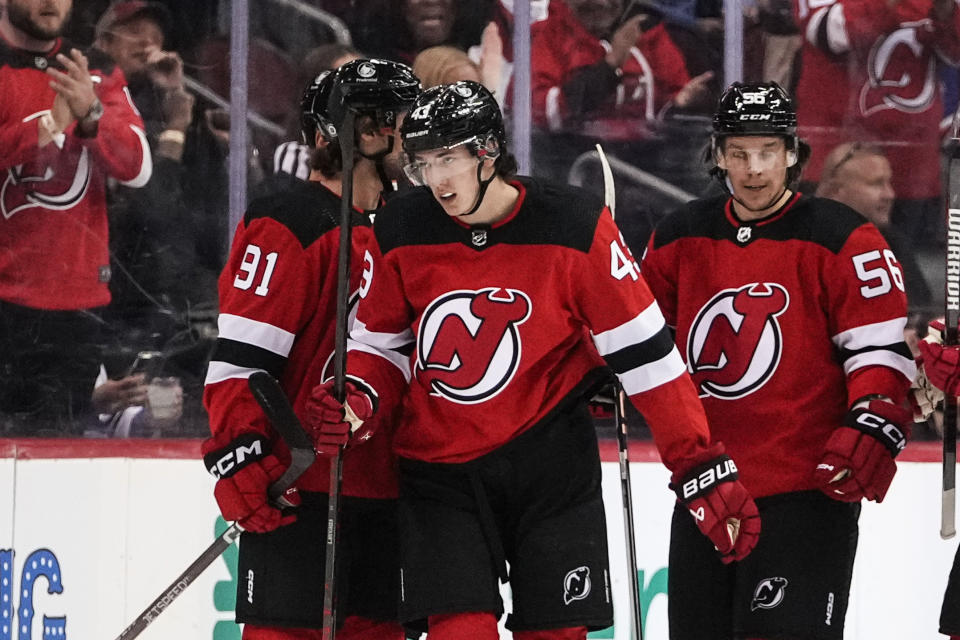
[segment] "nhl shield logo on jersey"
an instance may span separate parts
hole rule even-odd
[[[783,602],[788,581],[782,577],[772,577],[761,580],[757,585],[751,603],[751,612],[760,609],[771,609],[776,607]]]
[[[779,363],[782,353],[782,333],[777,317],[789,307],[789,294],[783,286],[775,283],[753,283],[736,289],[726,289],[713,296],[697,313],[687,337],[687,357],[688,367],[701,397],[712,396],[725,399],[740,398],[757,390],[769,380]]]
[[[563,594],[564,604],[568,605],[575,601],[584,599],[588,597],[591,591],[590,569],[586,566],[581,566],[568,572],[565,577],[563,583]]]
[[[53,166],[37,162],[26,163],[9,169],[5,180],[0,191],[0,210],[6,220],[15,214],[33,207],[54,210],[66,210],[72,208],[83,199],[90,182],[91,175],[88,149],[83,148],[79,155],[69,154],[59,154],[57,164]]]
[[[530,299],[525,293],[514,289],[487,288],[479,290],[460,290],[447,293],[437,298],[427,306],[421,319],[417,340],[417,360],[414,374],[433,394],[461,404],[475,404],[494,397],[504,389],[518,369],[522,349],[518,327],[529,318],[532,307]]]

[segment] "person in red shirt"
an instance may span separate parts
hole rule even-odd
[[[135,188],[145,185],[151,176],[152,162],[141,119],[127,98],[124,74],[100,51],[83,52],[59,36],[72,8],[72,0],[7,0],[0,23],[0,164],[3,182],[0,192],[0,412],[13,421],[15,433],[35,434],[46,428],[61,432],[77,428],[77,419],[90,409],[91,396],[100,367],[101,324],[96,313],[110,301],[108,286],[110,275],[105,189],[108,177]]]
[[[650,3],[638,2],[639,10],[621,20],[625,4],[620,0],[569,0],[551,2],[547,19],[531,25],[532,96],[534,123],[549,131],[571,130],[606,139],[636,139],[646,129],[645,122],[659,118],[667,107],[685,108],[699,104],[708,94],[709,71],[691,80],[681,52],[671,39],[661,19],[662,13]]]
[[[214,494],[224,518],[241,525],[237,614],[245,640],[318,639],[322,636],[327,512],[330,472],[328,458],[319,458],[295,483],[301,506],[290,516],[268,501],[268,488],[290,463],[290,454],[249,391],[246,381],[255,370],[266,370],[279,380],[295,411],[302,415],[312,388],[332,376],[342,178],[340,136],[345,108],[356,108],[351,292],[360,284],[362,248],[370,237],[370,213],[381,205],[384,185],[378,172],[379,159],[391,148],[398,115],[411,104],[421,87],[406,64],[360,58],[321,75],[306,89],[302,107],[304,140],[314,145],[309,181],[292,180],[285,190],[253,200],[237,229],[228,262],[219,281],[220,307],[219,334],[206,377],[204,404],[210,416],[211,437],[202,446],[205,465],[217,479]],[[390,410],[381,412],[382,429],[344,454],[336,591],[340,640],[401,640],[404,633],[397,623],[396,604],[399,598],[396,505],[397,489],[396,464],[390,450],[393,423]],[[242,462],[223,472],[217,462],[240,450],[247,452]]]
[[[502,608],[497,581],[511,581],[514,609],[506,624],[518,640],[583,640],[588,632],[613,623],[597,438],[586,404],[613,371],[650,426],[687,517],[719,559],[728,562],[745,557],[756,543],[760,527],[754,503],[737,479],[736,465],[711,438],[702,409],[663,318],[607,208],[585,191],[513,175],[516,164],[508,152],[500,108],[491,92],[477,82],[461,81],[424,90],[401,126],[408,176],[418,187],[390,201],[374,222],[374,239],[365,253],[359,305],[349,344],[347,405],[361,421],[401,405],[393,448],[399,456],[402,590],[401,620],[416,628],[426,626],[430,640],[495,639]],[[309,421],[334,445],[364,446],[343,418],[347,412],[325,385],[314,389]]]
[[[900,265],[875,226],[842,203],[802,195],[792,190],[810,150],[796,137],[797,117],[791,100],[776,83],[734,84],[722,95],[713,121],[712,172],[727,189],[727,194],[690,202],[658,224],[648,244],[641,269],[671,328],[704,406],[712,438],[721,439],[739,467],[742,483],[756,500],[765,529],[760,543],[750,556],[734,565],[721,565],[681,510],[675,511],[670,544],[668,610],[671,638],[842,639],[857,540],[861,500],[882,501],[896,472],[895,458],[905,445],[913,419],[903,404],[916,368],[903,338],[907,304]]]
[[[804,179],[818,182],[827,153],[839,143],[859,141],[881,144],[891,164],[898,201],[894,213],[894,224],[909,235],[915,246],[925,246],[941,226],[940,191],[939,124],[944,112],[942,90],[936,71],[938,60],[953,66],[960,65],[960,11],[953,0],[794,0],[794,7],[803,38],[802,70],[796,91],[800,135],[811,144],[812,154]]]

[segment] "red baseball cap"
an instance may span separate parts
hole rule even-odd
[[[144,0],[127,0],[111,4],[98,21],[95,30],[96,37],[100,37],[117,26],[140,17],[146,17],[154,20],[164,33],[167,32],[171,19],[170,13],[167,7],[161,3]]]

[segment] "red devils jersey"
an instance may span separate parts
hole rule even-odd
[[[706,410],[712,437],[723,442],[740,470],[741,480],[754,497],[813,488],[812,475],[827,440],[854,400],[870,394],[883,394],[901,403],[916,369],[903,339],[906,303],[900,266],[875,227],[850,209],[834,201],[795,196],[781,210],[757,223],[740,223],[731,211],[729,199],[719,198],[692,202],[657,226],[643,260],[643,272],[669,324],[676,327],[676,339]]]
[[[690,80],[682,53],[669,37],[664,25],[660,24],[641,35],[636,47],[632,48],[618,75],[610,68],[604,75],[611,80],[609,86],[601,86],[604,80],[598,79],[590,89],[597,94],[583,99],[596,102],[596,108],[589,110],[588,124],[578,124],[578,130],[588,126],[586,133],[608,139],[619,137],[637,138],[638,123],[654,119],[667,102]],[[568,97],[563,88],[580,69],[598,64],[602,65],[610,44],[591,35],[562,2],[554,2],[550,4],[548,18],[531,26],[532,99],[534,119],[539,126],[553,130],[562,129],[569,113]]]
[[[0,42],[0,176],[0,299],[20,305],[45,309],[80,309],[106,305],[110,299],[107,283],[110,277],[105,196],[106,178],[110,176],[133,188],[145,185],[151,175],[152,163],[142,121],[129,99],[123,74],[105,55],[95,50],[87,53],[95,90],[105,109],[95,138],[80,138],[74,134],[75,124],[68,128],[62,149],[52,142],[38,149],[38,119],[50,111],[55,95],[45,68],[61,68],[54,56],[71,50],[71,44],[61,41],[50,53],[42,54],[13,49]]]
[[[381,404],[403,394],[403,412],[395,437],[395,450],[401,456],[435,462],[464,462],[494,450],[593,388],[607,364],[618,374],[628,395],[650,422],[665,463],[672,469],[691,456],[703,453],[707,443],[706,420],[662,316],[607,210],[579,190],[554,188],[527,178],[514,184],[522,193],[513,212],[492,228],[466,226],[445,214],[428,189],[415,189],[389,202],[375,222],[375,239],[365,257],[357,319],[351,334],[348,369],[380,394]]]
[[[218,321],[219,335],[205,381],[204,402],[209,414],[212,433],[231,437],[254,430],[275,439],[274,449],[282,458],[288,454],[247,387],[247,378],[258,369],[266,370],[279,380],[299,415],[314,386],[331,377],[335,333],[340,197],[316,182],[296,182],[285,192],[253,202],[237,230],[228,262],[219,279],[220,313]],[[374,436],[347,449],[344,456],[344,494],[363,497],[396,497],[396,481],[390,449],[390,430],[380,427]],[[355,211],[352,246],[351,291],[360,280],[359,247],[368,243],[371,233],[367,215]],[[299,489],[326,492],[329,488],[329,463],[327,458],[321,458],[296,482]]]
[[[805,169],[805,178],[819,181],[823,160],[834,145],[855,139],[881,142],[893,168],[893,184],[899,198],[924,198],[940,196],[939,123],[944,110],[936,71],[937,57],[955,66],[960,64],[960,10],[955,10],[949,24],[939,24],[930,19],[932,0],[901,0],[892,6],[883,0],[796,0],[796,10],[804,37],[802,72],[796,92],[800,135],[812,145],[813,153],[810,164]]]

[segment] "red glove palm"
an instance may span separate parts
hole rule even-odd
[[[741,560],[749,554],[757,543],[761,528],[759,513],[755,503],[747,491],[739,481],[735,463],[727,455],[719,455],[689,470],[677,481],[675,473],[671,486],[688,509],[702,533],[710,539],[720,554],[723,564]]]
[[[352,382],[346,382],[345,387],[346,398],[344,404],[337,401],[333,394],[333,381],[328,381],[315,387],[306,403],[306,423],[310,430],[318,455],[333,456],[338,452],[340,447],[346,447],[359,428],[373,416],[375,409],[372,399],[366,392],[359,390]],[[369,437],[369,429],[358,437]]]
[[[282,511],[270,502],[268,491],[271,484],[280,478],[286,468],[276,456],[270,453],[268,441],[260,434],[246,433],[224,446],[213,450],[218,444],[216,437],[204,443],[204,462],[211,474],[218,478],[214,492],[218,505],[225,520],[235,521],[245,530],[260,533],[264,533],[295,521],[297,516]],[[291,506],[297,506],[300,501],[294,488],[284,494],[283,499]]]
[[[857,502],[864,498],[882,502],[896,472],[895,457],[904,447],[909,436],[912,417],[909,412],[889,402],[874,400],[865,408],[853,410],[848,414],[844,425],[835,430],[827,442],[823,456],[814,473],[815,480],[825,494],[834,499],[846,502]]]
[[[917,344],[921,354],[918,361],[931,384],[945,393],[952,396],[960,396],[960,346],[943,346],[943,337],[945,333],[945,326],[941,320],[930,321],[928,336]]]

